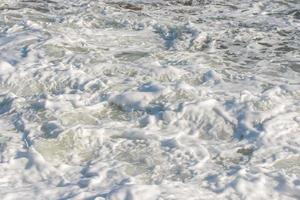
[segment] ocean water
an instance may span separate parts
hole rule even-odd
[[[218,199],[245,200],[265,200],[272,199],[283,200],[300,199],[300,0],[101,0],[0,0],[0,199],[7,200],[26,199],[131,200],[214,200]]]

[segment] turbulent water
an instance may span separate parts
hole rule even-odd
[[[207,200],[226,199],[239,200],[300,199],[300,0],[112,0],[0,0],[0,200],[28,199],[145,200]]]

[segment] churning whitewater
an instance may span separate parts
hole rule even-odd
[[[300,199],[300,0],[295,0],[0,0],[0,199],[5,200],[68,200],[224,200],[285,200]]]

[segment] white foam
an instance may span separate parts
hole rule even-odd
[[[300,149],[300,133],[299,4],[295,1],[279,1],[264,0],[257,2],[245,0],[207,0],[203,1],[171,0],[129,0],[95,1],[84,0],[22,1],[1,0],[0,8],[0,198],[5,200],[20,199],[52,199],[147,200],[162,199],[166,200],[233,199],[299,199],[300,173],[299,157]]]

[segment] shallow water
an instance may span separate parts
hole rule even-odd
[[[163,200],[238,199],[300,199],[300,194],[300,27],[300,2],[296,0],[264,0],[260,1],[234,0],[167,0],[114,0],[110,1],[70,0],[1,0],[0,6],[0,199],[55,199]]]

